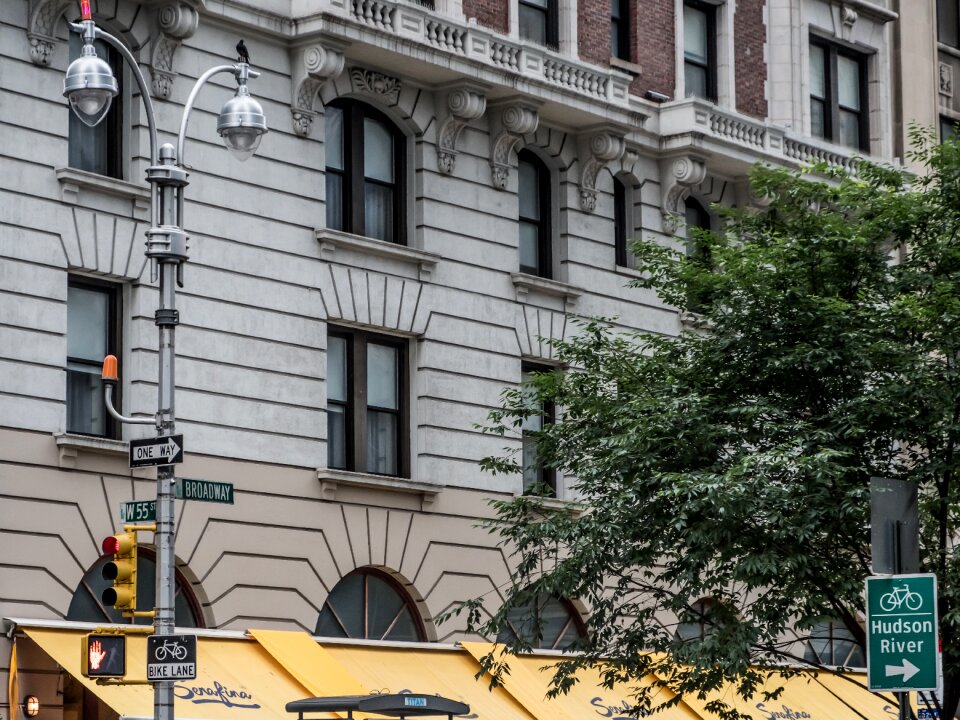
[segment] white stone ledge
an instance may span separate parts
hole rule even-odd
[[[129,443],[125,441],[70,433],[53,433],[59,452],[59,461],[60,467],[72,468],[76,466],[77,455],[81,452],[88,452],[117,457],[129,455]]]
[[[317,468],[317,477],[321,484],[321,495],[323,499],[332,501],[336,500],[338,486],[344,486],[400,493],[420,496],[424,507],[431,505],[434,501],[441,488],[434,485],[416,482],[408,479],[342,470],[330,468]]]
[[[516,301],[521,302],[527,302],[531,294],[537,294],[560,298],[564,301],[564,309],[568,312],[572,312],[579,298],[584,293],[583,289],[566,283],[520,272],[513,272],[510,276],[516,291]]]
[[[68,204],[81,205],[81,192],[89,192],[123,198],[132,201],[132,216],[139,219],[149,220],[150,200],[151,193],[148,188],[126,181],[68,167],[62,167],[55,170],[60,189],[61,200]]]
[[[429,281],[441,256],[436,254],[399,245],[326,228],[315,230],[316,237],[320,244],[320,255],[322,260],[334,262],[337,249],[347,250],[408,264],[417,268],[419,280],[425,282]]]

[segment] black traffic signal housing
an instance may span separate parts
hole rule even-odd
[[[126,668],[126,636],[121,634],[90,633],[84,636],[82,646],[82,674],[87,677],[97,678],[124,677]]]
[[[112,581],[112,585],[103,591],[101,598],[104,605],[122,611],[126,614],[136,612],[137,563],[137,533],[126,531],[105,538],[102,545],[103,554],[112,555],[113,559],[103,566],[102,575],[107,580]]]

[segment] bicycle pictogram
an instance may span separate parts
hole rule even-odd
[[[892,588],[890,591],[881,596],[879,603],[882,610],[886,612],[890,612],[904,607],[909,610],[916,611],[921,608],[923,601],[921,594],[910,590],[909,585],[905,584],[901,586]]]
[[[175,641],[169,640],[165,640],[161,645],[157,646],[154,653],[157,661],[163,661],[169,658],[175,660],[183,660],[187,657],[188,651],[187,647]]]

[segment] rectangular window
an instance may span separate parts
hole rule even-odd
[[[106,412],[101,372],[103,359],[108,354],[119,355],[118,330],[118,292],[116,287],[84,280],[70,279],[68,286],[67,313],[67,334],[66,403],[68,432],[106,437],[117,437],[116,423]],[[115,394],[114,405],[120,408],[120,399]]]
[[[941,115],[939,119],[940,127],[940,136],[941,142],[954,138],[957,134],[957,123],[958,121],[946,116]]]
[[[716,101],[717,93],[716,64],[716,8],[712,5],[694,0],[686,0],[683,9],[684,53],[684,77],[686,97],[696,97]]]
[[[613,182],[614,190],[614,209],[615,249],[616,265],[626,267],[628,262],[627,233],[627,194],[625,184],[615,177]]]
[[[535,155],[523,149],[518,155],[519,257],[519,268],[521,272],[550,278],[552,269],[551,246],[552,233],[550,220],[551,206],[551,183],[549,170]]]
[[[558,15],[558,0],[519,0],[519,29],[521,38],[545,46],[555,49],[559,46],[558,38],[559,34]]]
[[[327,368],[328,467],[393,476],[406,476],[408,472],[407,423],[406,341],[357,330],[332,327],[328,335]]]
[[[111,67],[119,87],[119,93],[113,100],[106,116],[95,126],[91,127],[82,122],[73,111],[69,109],[68,136],[68,164],[72,168],[123,180],[122,154],[123,148],[123,134],[122,130],[123,106],[122,66],[118,52],[98,39],[94,44],[98,57],[105,60]],[[69,32],[69,44],[70,60],[80,57],[83,41],[77,33]]]
[[[630,23],[629,0],[611,0],[611,29],[610,33],[611,57],[629,61],[631,57],[630,46]]]
[[[820,39],[811,39],[810,50],[810,96],[811,134],[858,150],[869,151],[869,137],[866,71],[866,61],[863,55]]]
[[[523,493],[528,493],[536,487],[548,497],[556,497],[556,473],[554,469],[543,465],[537,455],[537,433],[554,421],[554,408],[552,404],[537,404],[532,415],[526,418],[521,428],[522,440]],[[536,373],[551,372],[552,368],[527,363],[523,363],[521,371],[521,383],[528,383]],[[535,401],[531,395],[530,400],[532,405]]]
[[[937,0],[937,34],[939,42],[954,48],[960,48],[960,2],[956,0]]]

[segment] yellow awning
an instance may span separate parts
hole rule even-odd
[[[308,690],[291,677],[271,655],[254,640],[201,637],[197,644],[197,679],[175,683],[175,713],[178,717],[217,720],[291,720],[284,707],[287,702],[308,696]],[[55,661],[122,717],[153,717],[153,690],[151,684],[123,685],[100,685],[82,675],[80,665],[84,631],[24,627],[23,631]],[[141,633],[127,634],[127,680],[146,681],[146,635]]]
[[[628,720],[632,703],[628,686],[621,686],[611,690],[603,687],[599,671],[595,669],[584,669],[577,673],[578,682],[565,694],[553,699],[545,698],[553,673],[552,667],[562,659],[558,656],[531,655],[509,657],[510,674],[504,680],[504,687],[538,720],[581,720],[585,717],[595,719]],[[699,720],[700,716],[683,702],[654,715],[669,720]],[[487,643],[463,643],[463,647],[479,662],[494,646]],[[657,696],[665,702],[675,696],[665,689],[659,689],[652,704],[657,705]],[[479,665],[475,665],[475,671],[479,669]]]

